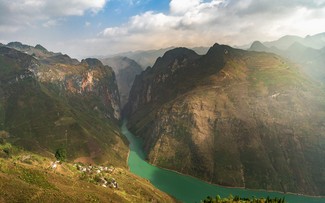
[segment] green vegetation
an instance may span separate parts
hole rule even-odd
[[[50,189],[55,187],[47,181],[47,180],[41,171],[33,170],[25,168],[18,169],[20,174],[19,178],[27,183],[29,183],[37,186],[41,188],[43,188]]]
[[[245,198],[237,196],[234,197],[230,194],[228,198],[222,198],[218,195],[214,198],[209,196],[205,198],[205,199],[200,202],[205,203],[286,203],[285,198],[273,198],[267,197],[266,199],[264,198],[254,198],[256,197],[249,198]]]
[[[66,149],[64,148],[60,148],[56,150],[55,155],[56,159],[63,162],[66,161],[67,155]]]
[[[0,145],[0,154],[3,149],[7,148],[14,152],[10,157],[0,157],[0,202],[169,202],[175,202],[175,200],[158,190],[147,181],[132,174],[126,169],[117,167],[113,172],[98,175],[95,169],[92,173],[87,174],[78,170],[73,164],[66,162],[58,164],[56,168],[52,168],[55,159],[51,159],[22,150],[9,144]],[[102,181],[102,178],[106,178],[109,182],[113,182],[113,177],[118,183],[118,188],[104,187],[97,181]]]

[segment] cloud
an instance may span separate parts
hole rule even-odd
[[[95,14],[102,9],[108,0],[59,0],[61,1],[45,0],[0,0],[0,27],[10,27],[9,31],[10,30],[18,30],[25,27],[31,26],[42,25],[46,27],[53,26],[58,23],[58,18],[69,16],[80,16],[85,14],[85,12],[91,12]],[[6,30],[0,30],[0,31],[4,32]]]
[[[325,22],[325,0],[239,0],[170,0],[169,7],[161,12],[150,10],[142,10],[148,6],[154,4],[156,0],[62,0],[58,1],[48,0],[0,0],[0,35],[1,39],[20,40],[25,40],[24,42],[42,43],[49,48],[68,53],[73,56],[104,55],[112,53],[136,50],[153,49],[174,46],[184,46],[188,47],[201,46],[212,46],[215,42],[232,45],[238,45],[247,44],[255,40],[267,41],[276,39],[287,34],[303,36],[309,34],[324,32]],[[97,19],[80,18],[81,23],[77,23],[72,26],[60,26],[66,32],[56,32],[55,27],[70,22],[68,16],[82,16],[88,14],[96,14],[100,11],[108,12],[109,9],[104,9],[106,4],[110,5],[109,1],[113,6],[110,12],[114,12],[127,8],[131,13],[139,10],[144,11],[130,17],[122,24],[117,25],[112,18],[103,18],[106,13]],[[84,33],[79,33],[85,38],[81,39],[77,38],[70,28],[77,29],[81,25]],[[74,17],[73,23],[78,22]],[[39,41],[40,37],[44,41]],[[88,26],[88,29],[83,29]],[[70,37],[65,36],[70,34]]]
[[[51,19],[47,21],[42,24],[44,28],[45,26],[45,28],[52,27],[57,26],[57,25],[61,23],[59,22],[63,20],[60,19]]]
[[[86,21],[84,25],[86,27],[88,27],[92,24],[90,22]]]
[[[240,0],[171,0],[169,6],[169,12],[164,13],[149,11],[131,17],[127,23],[119,26],[105,28],[99,35],[97,39],[103,43],[109,44],[111,49],[118,51],[158,48],[172,46],[209,46],[216,42],[234,45],[238,45],[250,42],[257,39],[264,40],[275,39],[287,34],[305,35],[320,32],[325,25],[325,0],[313,0],[309,1],[293,0]]]
[[[199,0],[187,0],[186,3],[184,1],[180,0],[174,0],[170,2],[170,10],[172,14],[185,14],[187,12],[200,5],[201,1]]]

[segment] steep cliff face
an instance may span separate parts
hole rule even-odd
[[[76,65],[70,65],[59,63],[41,65],[43,66],[35,71],[35,75],[40,82],[51,87],[58,94],[63,94],[67,97],[76,99],[80,98],[80,103],[86,102],[90,108],[95,109],[105,114],[105,117],[116,120],[120,120],[120,100],[114,71],[109,67],[103,65],[98,59],[85,59]]]
[[[130,59],[126,57],[115,57],[111,58],[106,58],[101,60],[104,64],[109,66],[113,69],[116,74],[116,78],[120,94],[121,104],[122,108],[125,105],[128,100],[129,93],[133,83],[136,75],[140,74],[142,71],[142,69],[139,64],[138,64],[133,60]]]
[[[75,160],[89,162],[101,162],[108,161],[113,164],[124,166],[127,154],[127,147],[126,142],[118,129],[118,121],[120,117],[120,101],[115,76],[113,70],[96,59],[87,59],[77,63],[71,63],[70,57],[62,55],[68,62],[60,60],[56,61],[50,56],[51,62],[45,57],[41,60],[16,50],[2,46],[0,50],[0,131],[6,132],[9,136],[9,141],[26,149],[46,155],[51,155],[59,148],[66,148],[69,160]]]
[[[324,132],[325,122],[325,94],[321,87],[311,81],[300,72],[295,65],[274,54],[243,51],[226,46],[216,44],[209,50],[207,54],[201,57],[186,49],[177,49],[166,53],[162,58],[158,59],[154,66],[137,76],[131,91],[129,101],[125,109],[125,114],[129,120],[129,127],[135,134],[144,138],[144,147],[148,155],[149,162],[159,166],[175,170],[198,177],[207,181],[223,185],[301,193],[315,195],[325,195],[325,159],[325,136]]]

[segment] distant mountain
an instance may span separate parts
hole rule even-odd
[[[103,65],[98,59],[86,59],[79,62],[72,59],[66,55],[53,54],[40,46],[32,47],[18,43],[9,43],[9,46],[0,46],[0,131],[4,131],[10,135],[9,141],[14,145],[20,146],[28,150],[47,156],[52,156],[58,148],[66,148],[69,161],[80,160],[100,163],[108,161],[116,166],[124,166],[128,149],[125,139],[119,132],[120,106],[120,99],[114,72],[110,67]]]
[[[300,42],[303,41],[303,38],[298,36],[288,35],[286,36],[284,36],[277,40],[268,42],[264,42],[264,45],[268,47],[272,47],[273,46],[278,48],[284,50],[291,46],[292,44],[296,42]]]
[[[141,51],[121,53],[111,57],[102,58],[101,60],[104,64],[112,67],[116,74],[120,94],[121,102],[122,107],[127,103],[130,90],[132,86],[135,76],[140,73],[148,67],[151,67],[157,59],[162,56],[167,51],[173,49],[173,47],[162,49],[157,50]],[[196,47],[192,49],[199,54],[205,54],[209,48],[204,47]]]
[[[136,75],[140,74],[142,72],[142,68],[141,67],[138,63],[133,60],[126,57],[118,57],[117,55],[117,57],[101,59],[101,60],[104,64],[109,66],[113,69],[116,74],[116,78],[120,94],[121,102],[121,106],[125,105],[128,99],[129,93],[133,83]]]
[[[292,37],[286,36],[275,42],[286,41],[283,39],[287,39],[286,45],[290,45],[285,49],[280,49],[276,47],[283,47],[285,46],[280,46],[276,43],[272,45],[276,46],[268,47],[264,45],[268,43],[257,42],[252,43],[251,47],[247,50],[253,51],[274,53],[289,59],[295,63],[299,65],[299,68],[312,78],[318,81],[325,82],[325,53],[324,51],[325,47],[322,49],[317,49],[307,46],[301,43],[306,43],[304,38]],[[316,37],[308,37],[308,42],[307,44],[312,42],[316,44],[320,45],[324,42],[322,42],[321,34]],[[316,40],[320,40],[317,44]]]
[[[269,48],[267,47],[259,41],[254,41],[251,46],[248,50],[251,51],[268,52],[270,52]]]
[[[136,77],[130,93],[129,100],[124,110],[130,130],[144,139],[144,148],[148,155],[148,161],[155,165],[198,177],[204,180],[221,185],[299,193],[313,195],[325,195],[325,181],[323,172],[325,167],[325,135],[324,131],[325,109],[325,93],[323,87],[300,72],[295,64],[273,53],[240,50],[224,45],[215,44],[205,55],[201,56],[186,48],[179,48],[168,51],[162,57],[158,58],[154,66],[146,70]],[[259,43],[255,43],[254,48],[265,48]]]
[[[305,46],[310,47],[316,49],[320,49],[324,47],[325,47],[325,31],[324,33],[320,33],[315,35],[309,36],[309,35],[304,38],[297,36],[289,35],[282,37],[279,39],[274,41],[268,42],[264,42],[263,44],[268,47],[272,47],[273,46],[278,48],[279,49],[285,50],[289,48],[290,46],[296,42],[297,42]]]
[[[127,57],[135,61],[141,66],[143,70],[147,68],[149,66],[153,66],[157,58],[163,56],[164,53],[175,48],[176,47],[168,47],[170,48],[165,48],[157,50],[138,51],[132,52],[127,52],[118,54],[115,56],[122,56]],[[208,47],[196,47],[191,49],[201,55],[206,53],[208,51]]]

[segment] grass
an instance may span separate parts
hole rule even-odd
[[[50,163],[54,160],[37,155],[17,148],[8,144],[5,145],[0,145],[1,149],[8,147],[8,146],[17,152],[9,158],[0,158],[0,186],[1,194],[0,201],[3,202],[89,202],[149,202],[153,201],[164,202],[176,202],[172,198],[158,190],[147,181],[132,174],[124,168],[117,167],[111,175],[119,183],[119,189],[105,188],[96,184],[92,181],[83,180],[81,177],[82,173],[77,170],[72,164],[66,162],[61,164],[58,169],[54,170],[50,168]]]

